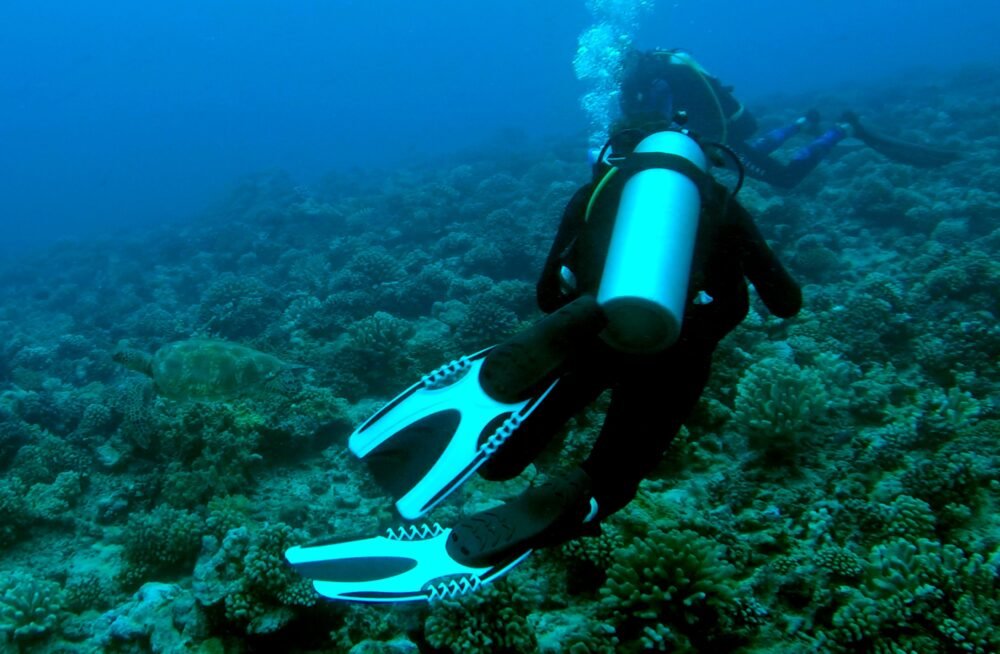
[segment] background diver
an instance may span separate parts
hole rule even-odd
[[[956,152],[906,142],[877,133],[862,125],[857,115],[850,111],[844,112],[838,122],[820,133],[818,112],[811,110],[791,123],[759,135],[756,117],[733,95],[733,87],[724,85],[701,66],[689,53],[679,49],[667,50],[656,49],[647,51],[632,50],[627,56],[623,67],[619,101],[622,126],[646,125],[648,129],[657,125],[667,125],[678,112],[685,112],[690,119],[686,126],[703,139],[725,144],[735,152],[749,176],[782,188],[794,187],[825,158],[837,143],[849,137],[856,138],[894,161],[920,167],[936,167],[957,159]],[[771,155],[790,139],[802,132],[814,134],[810,143],[797,148],[786,163]]]
[[[716,346],[749,313],[748,278],[770,311],[780,317],[795,316],[802,304],[801,289],[782,266],[735,195],[708,174],[708,157],[699,142],[677,126],[650,133],[640,125],[619,132],[607,145],[591,181],[576,192],[565,210],[537,286],[537,301],[546,317],[502,344],[444,366],[413,385],[359,427],[349,439],[349,449],[368,463],[375,479],[395,497],[397,511],[409,521],[421,518],[475,472],[490,480],[510,479],[522,471],[552,440],[566,422],[609,388],[612,400],[590,456],[568,474],[549,478],[500,506],[465,517],[453,526],[408,526],[366,539],[321,541],[288,549],[286,559],[326,597],[359,601],[403,601],[449,596],[471,591],[507,572],[537,548],[556,545],[586,533],[595,533],[598,523],[627,504],[636,494],[640,481],[654,469],[703,392]]]

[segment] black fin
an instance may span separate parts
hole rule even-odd
[[[852,112],[846,112],[842,119],[853,127],[854,136],[876,151],[894,161],[921,168],[933,168],[945,165],[961,158],[961,152],[908,142],[873,131],[861,125],[858,116]]]

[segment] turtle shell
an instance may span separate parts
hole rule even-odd
[[[220,341],[194,339],[172,343],[161,347],[152,358],[151,373],[158,390],[163,396],[180,400],[217,400],[233,398],[257,391],[280,372],[288,368],[287,364],[278,358],[241,345]]]

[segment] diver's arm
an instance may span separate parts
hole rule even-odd
[[[562,264],[562,256],[577,235],[584,221],[587,203],[590,197],[591,185],[587,184],[577,191],[565,208],[558,230],[545,263],[536,288],[538,306],[544,313],[550,313],[564,304],[566,299],[560,288],[560,268]]]
[[[739,234],[741,258],[745,275],[751,281],[767,308],[775,315],[782,318],[792,317],[798,313],[802,305],[802,294],[800,286],[791,276],[768,245],[748,212],[736,201],[729,203],[729,211]]]

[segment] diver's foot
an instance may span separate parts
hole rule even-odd
[[[564,478],[552,479],[536,487],[529,488],[516,498],[500,506],[467,517],[454,526],[449,539],[448,550],[455,559],[467,565],[496,565],[520,555],[529,550],[556,545],[595,530],[597,523],[592,521],[596,513],[596,504],[590,494],[590,478],[580,469]]]

